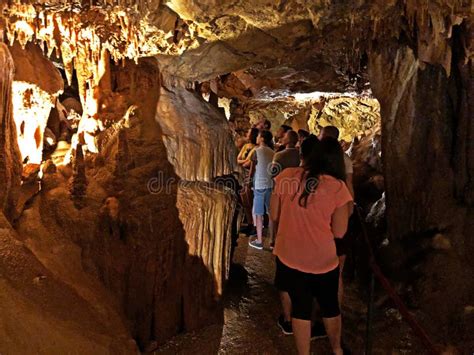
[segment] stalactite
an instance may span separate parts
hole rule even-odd
[[[143,14],[139,9],[146,10],[137,1],[126,3],[131,9],[125,9],[119,1],[97,1],[93,7],[84,9],[79,2],[69,2],[70,9],[78,9],[82,11],[70,11],[64,6],[53,6],[48,9],[40,6],[34,6],[30,3],[16,3],[6,7],[3,3],[1,8],[5,21],[5,32],[11,46],[16,39],[23,47],[29,42],[35,41],[41,44],[45,43],[50,57],[54,49],[62,59],[68,80],[71,84],[72,73],[78,66],[87,67],[90,71],[96,70],[103,49],[107,49],[115,62],[125,59],[131,59],[137,62],[140,56],[150,56],[161,53],[170,54],[179,54],[189,47],[189,43],[171,43],[166,40],[170,36],[163,31],[152,26],[147,19],[147,10]],[[97,82],[100,78],[91,77]],[[153,35],[147,35],[150,30]]]

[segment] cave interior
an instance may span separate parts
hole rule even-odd
[[[241,178],[236,156],[250,126],[268,118],[274,134],[282,123],[317,134],[327,124],[340,128],[342,145],[354,160],[354,181],[357,203],[364,212],[379,264],[404,300],[415,310],[439,347],[467,353],[474,349],[474,224],[473,3],[468,0],[313,1],[103,0],[10,0],[0,3],[0,313],[0,353],[132,353],[153,350],[177,334],[224,322],[223,304],[232,261],[235,231],[241,217],[235,191],[218,182]],[[360,289],[367,289],[367,270],[357,270]],[[366,267],[364,253],[358,250],[361,268]]]

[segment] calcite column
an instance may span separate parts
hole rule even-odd
[[[14,196],[20,185],[22,167],[20,154],[17,143],[15,123],[13,117],[12,100],[12,87],[14,68],[14,63],[10,53],[6,45],[0,42],[0,210],[9,216],[14,204]]]

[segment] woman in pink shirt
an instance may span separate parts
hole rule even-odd
[[[334,354],[343,354],[341,346],[341,320],[338,299],[339,263],[334,238],[342,238],[346,232],[349,215],[349,206],[353,199],[344,182],[345,176],[342,150],[337,140],[325,139],[316,145],[309,159],[303,167],[285,169],[276,179],[271,202],[271,217],[275,223],[276,239],[274,253],[277,257],[277,265],[276,280],[284,285],[290,295],[292,308],[292,325],[299,354],[309,354],[310,348],[312,304],[313,298],[317,298],[324,323]]]

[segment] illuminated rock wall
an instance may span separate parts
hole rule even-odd
[[[52,63],[43,54],[40,48],[32,43],[28,43],[24,49],[17,43],[10,48],[15,65],[15,75],[13,85],[13,115],[16,125],[16,129],[18,136],[18,143],[23,161],[29,163],[36,164],[40,164],[42,160],[44,133],[50,112],[55,103],[57,98],[63,91],[63,80],[59,72]]]
[[[121,354],[132,353],[137,350],[134,342],[127,333],[124,323],[111,298],[90,278],[84,280],[71,255],[80,255],[78,248],[74,248],[73,244],[65,245],[54,240],[52,231],[42,223],[34,223],[30,225],[32,229],[20,234],[14,230],[4,214],[0,210],[0,313],[0,352],[7,354],[12,353],[64,353],[75,351],[90,353],[116,353]],[[21,172],[20,154],[16,142],[16,135],[11,106],[11,86],[13,79],[14,64],[7,47],[0,42],[0,194],[1,208],[9,211],[16,205],[12,195],[19,187]],[[40,234],[40,230],[49,243],[34,239]],[[39,256],[41,252],[45,255],[56,255],[55,259]],[[31,243],[41,244],[43,249],[36,249]],[[36,222],[32,215],[29,221]]]

